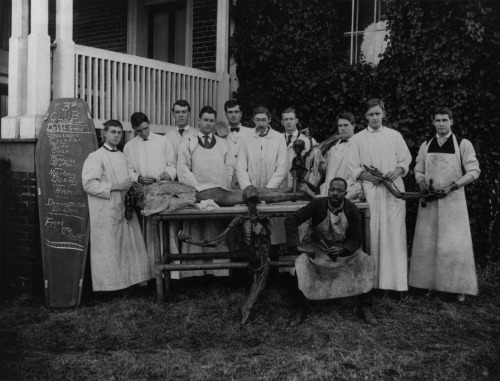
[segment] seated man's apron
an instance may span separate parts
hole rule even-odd
[[[308,300],[319,300],[352,296],[368,292],[372,287],[374,275],[374,261],[370,256],[359,249],[350,256],[346,257],[338,257],[336,261],[332,261],[324,251],[324,247],[341,246],[345,239],[345,233],[348,227],[348,220],[343,212],[336,215],[330,211],[324,221],[316,226],[309,229],[308,235],[304,237],[303,246],[314,248],[315,256],[314,260],[304,253],[300,255],[295,262],[299,288]]]

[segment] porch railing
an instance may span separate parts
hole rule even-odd
[[[121,120],[129,127],[128,123],[133,112],[142,111],[148,116],[152,125],[173,126],[174,122],[171,110],[172,104],[179,99],[186,99],[192,107],[190,124],[194,126],[199,110],[206,105],[217,106],[217,89],[219,81],[217,74],[200,70],[131,55],[78,45],[75,47],[75,97],[86,100],[94,119],[102,121],[113,119]]]

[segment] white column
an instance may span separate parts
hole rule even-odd
[[[23,139],[35,138],[40,130],[44,116],[50,104],[51,97],[50,42],[50,37],[48,34],[48,0],[31,1],[31,32],[28,37],[28,56],[27,79],[27,107],[26,116],[21,117],[20,122],[20,138]]]
[[[75,95],[74,87],[75,79],[75,44],[73,40],[73,0],[56,0],[56,38],[55,42],[56,46],[53,56],[53,98],[73,98]]]
[[[217,36],[216,59],[216,71],[219,76],[219,84],[217,94],[217,111],[220,116],[224,115],[224,110],[223,106],[225,102],[229,97],[229,85],[228,62],[229,36],[229,0],[218,0],[217,5]]]
[[[0,137],[3,139],[14,139],[19,138],[19,117],[25,114],[26,110],[27,74],[28,44],[28,21],[29,9],[28,0],[12,1],[12,29],[11,36],[9,40],[8,87],[9,94],[8,99],[8,116],[2,118],[1,124]]]

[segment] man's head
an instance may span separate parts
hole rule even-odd
[[[176,126],[180,128],[185,128],[189,123],[189,119],[191,108],[190,104],[185,100],[178,100],[172,105],[172,110],[174,117]]]
[[[238,100],[232,99],[225,102],[224,107],[225,112],[227,120],[228,120],[230,127],[235,127],[239,126],[240,123],[242,118],[242,113],[241,106]]]
[[[342,112],[342,113],[338,115],[336,120],[339,134],[340,134],[343,139],[347,139],[351,138],[354,134],[355,119],[352,113],[348,112]]]
[[[337,177],[331,180],[329,184],[328,193],[328,197],[330,205],[335,208],[340,206],[344,200],[346,194],[347,186],[347,182],[343,178]]]
[[[141,112],[136,112],[132,114],[131,119],[131,123],[132,127],[138,136],[142,139],[146,139],[149,137],[150,131],[149,124],[149,120],[147,116],[143,113]]]
[[[123,135],[123,127],[121,123],[117,120],[109,120],[104,123],[104,137],[105,143],[114,148],[118,145]]]
[[[215,127],[215,122],[217,115],[216,111],[212,107],[208,106],[204,106],[199,113],[199,129],[202,134],[207,135],[213,132]]]
[[[373,129],[378,130],[382,126],[383,118],[385,114],[385,107],[383,101],[376,98],[374,98],[367,101],[365,109],[366,111],[365,116],[368,121],[369,126]]]
[[[252,119],[256,129],[257,133],[261,134],[266,132],[269,126],[269,124],[271,120],[271,115],[269,111],[266,107],[260,106],[256,108],[255,108],[253,112]]]
[[[297,117],[296,116],[296,112],[294,108],[290,107],[285,109],[284,109],[282,113],[281,123],[283,127],[284,127],[287,134],[293,134],[297,129],[297,125],[299,121]]]
[[[437,134],[443,137],[447,135],[447,134],[451,132],[451,127],[453,123],[452,113],[450,109],[446,107],[439,107],[434,110],[433,115],[433,124],[436,129]]]

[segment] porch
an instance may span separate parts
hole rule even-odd
[[[104,121],[111,119],[121,120],[126,131],[132,131],[129,120],[133,112],[142,111],[149,117],[153,132],[165,133],[174,123],[170,109],[176,99],[186,99],[192,106],[190,124],[195,126],[199,110],[206,105],[211,105],[223,116],[223,104],[229,97],[228,51],[229,23],[229,0],[216,0],[213,5],[217,7],[216,24],[217,30],[214,72],[119,52],[76,44],[73,40],[73,6],[76,0],[55,0],[55,38],[52,43],[49,33],[49,0],[17,0],[12,2],[12,32],[9,42],[8,67],[8,89],[7,116],[1,119],[0,141],[26,141],[36,139],[51,100],[58,98],[79,98],[87,101],[96,126],[100,130]],[[134,9],[141,0],[128,0],[129,23]],[[187,6],[192,12],[193,0],[186,0]],[[135,36],[127,36],[128,46]],[[190,20],[185,29],[190,29]],[[133,47],[126,52],[135,52]]]

